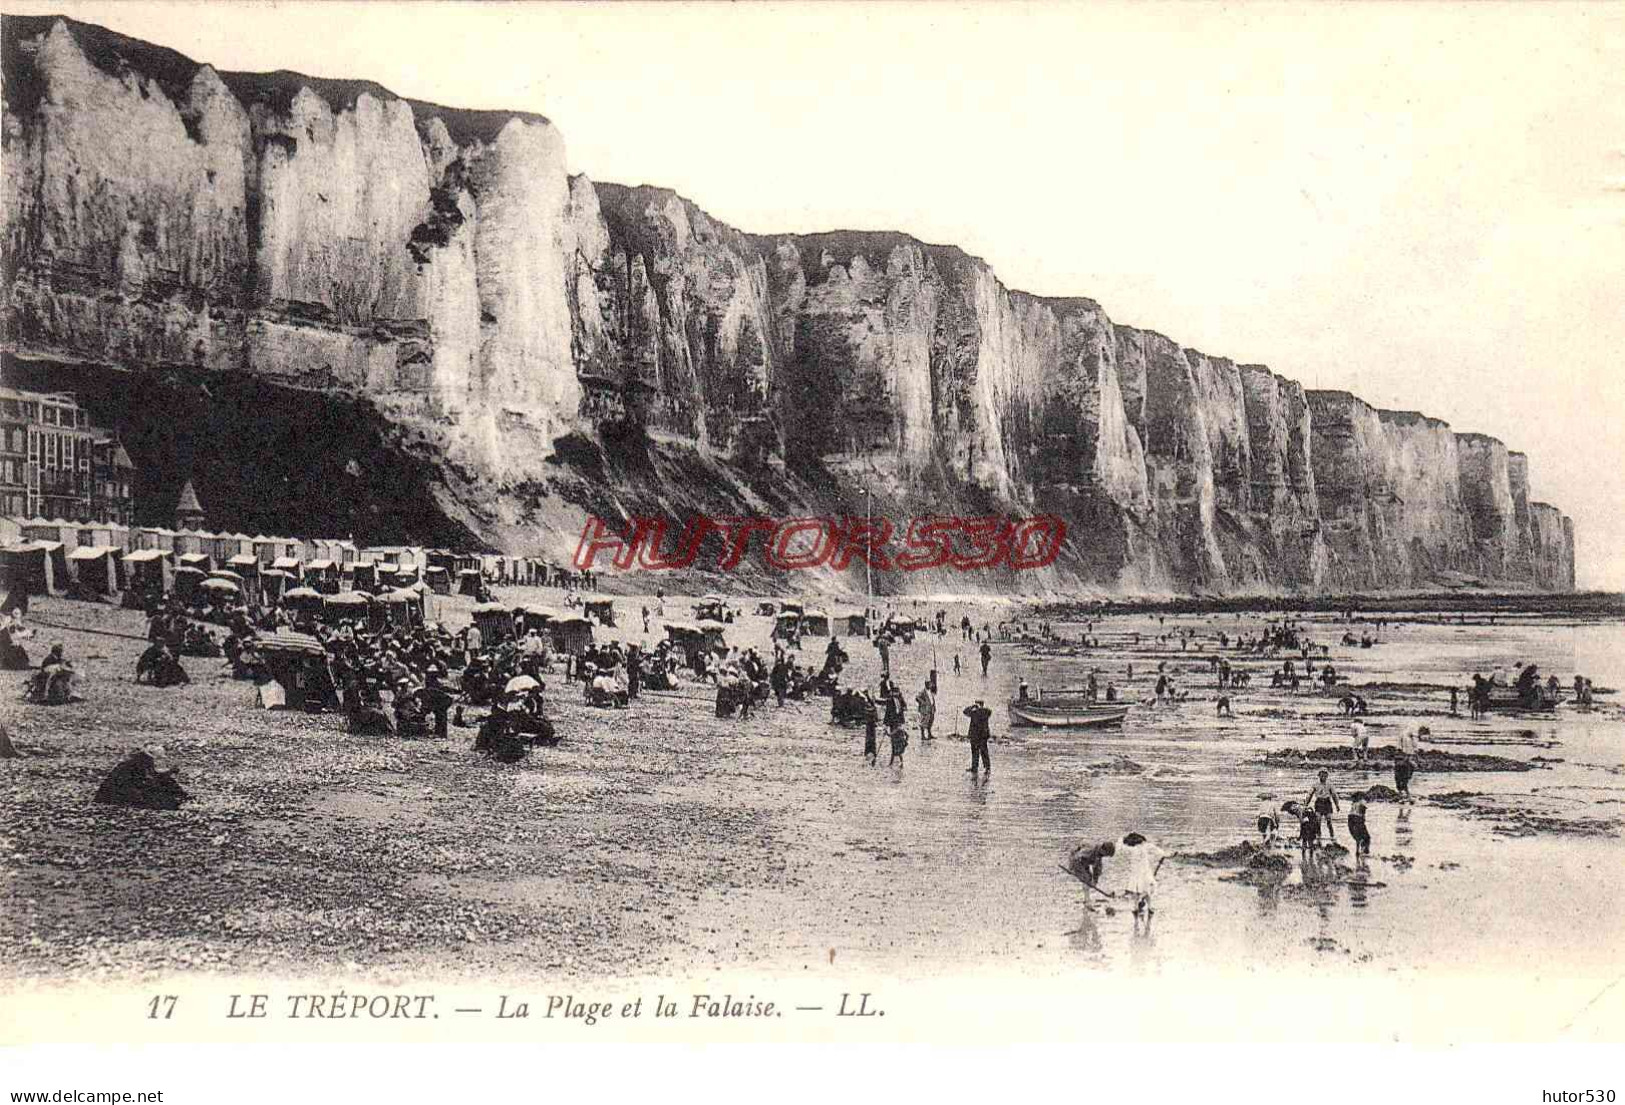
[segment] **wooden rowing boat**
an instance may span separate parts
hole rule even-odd
[[[1032,726],[1073,728],[1096,728],[1121,726],[1129,710],[1129,704],[1090,702],[1081,697],[1069,695],[1049,695],[1044,697],[1012,700],[1007,706],[1014,724]]]

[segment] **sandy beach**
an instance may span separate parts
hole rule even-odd
[[[978,625],[1011,615],[1009,607],[949,606],[950,634],[892,648],[892,667],[910,703],[934,663],[941,675],[937,741],[913,740],[901,768],[864,763],[861,730],[831,724],[828,698],[764,707],[748,721],[716,718],[709,686],[645,693],[627,710],[591,709],[558,677],[549,700],[564,741],[507,767],[472,754],[473,729],[453,727],[449,741],[350,737],[340,717],[256,709],[252,684],[230,680],[221,661],[187,659],[192,685],[160,690],[131,681],[140,635],[140,614],[91,604],[37,599],[30,612],[37,651],[60,639],[80,665],[83,701],[55,709],[21,705],[11,676],[0,716],[24,756],[0,763],[0,962],[12,984],[189,974],[225,976],[323,971],[467,980],[514,972],[600,980],[704,972],[860,969],[869,977],[1233,968],[1491,974],[1537,962],[1552,973],[1611,973],[1625,927],[1616,872],[1625,849],[1625,714],[1616,695],[1540,718],[1451,716],[1447,686],[1524,659],[1567,681],[1577,669],[1607,689],[1625,683],[1625,626],[1615,622],[1503,617],[1498,625],[1390,622],[1370,650],[1338,646],[1344,626],[1329,615],[1308,619],[1343,676],[1370,700],[1371,769],[1348,765],[1348,727],[1332,697],[1269,688],[1270,659],[1246,659],[1253,686],[1231,694],[1235,717],[1215,718],[1210,635],[1257,632],[1262,615],[1121,616],[1053,627],[1066,640],[1089,632],[1102,646],[1072,655],[996,642],[987,678],[955,627],[967,609]],[[1431,726],[1412,805],[1372,802],[1370,861],[1339,854],[1306,869],[1295,846],[1279,845],[1283,876],[1259,882],[1223,850],[1253,839],[1259,805],[1304,796],[1321,765],[1341,795],[1393,782],[1384,750],[1415,720]],[[1138,830],[1178,856],[1162,868],[1151,933],[1136,933],[1125,908],[1085,909],[1082,888],[1058,868],[1070,847]],[[1135,702],[1149,696],[1160,661],[1189,695],[1181,704],[1136,705],[1123,729],[1088,733],[1011,728],[1003,705],[1023,677],[1035,687],[1077,685],[1095,668]],[[131,747],[162,744],[195,799],[175,813],[94,805],[98,780]],[[995,708],[992,779],[971,781],[962,707],[980,696]],[[845,638],[851,682],[874,685],[881,661],[867,638]],[[769,650],[770,619],[747,612],[728,629],[728,644]],[[455,628],[468,622],[469,599],[432,597],[430,615]],[[649,599],[619,597],[619,640],[644,640],[637,608]],[[1501,771],[1437,771],[1470,754],[1502,758]],[[558,593],[500,589],[502,601],[557,601]],[[666,598],[667,620],[692,620],[691,600]],[[1186,648],[1154,638],[1177,628],[1196,634]],[[826,641],[808,638],[803,655],[816,665]]]

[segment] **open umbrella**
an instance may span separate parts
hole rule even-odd
[[[505,684],[503,694],[511,694],[525,692],[537,689],[540,685],[536,679],[527,675],[520,675],[512,678]]]
[[[207,578],[198,585],[203,589],[219,593],[238,593],[240,589],[238,584],[225,579],[215,578]]]

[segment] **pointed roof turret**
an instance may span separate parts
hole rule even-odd
[[[177,514],[203,514],[203,509],[192,482],[189,478],[181,491],[176,510]]]

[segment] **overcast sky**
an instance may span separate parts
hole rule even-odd
[[[1118,321],[1155,329],[1208,353],[1264,364],[1311,387],[1350,389],[1377,406],[1419,410],[1530,453],[1533,492],[1576,518],[1582,586],[1625,586],[1625,4],[1211,6],[1013,5],[510,5],[5,3],[7,12],[61,12],[172,47],[217,67],[369,78],[405,95],[455,106],[523,109],[547,115],[562,129],[572,170],[599,180],[672,186],[724,221],[751,232],[894,228],[985,257],[1008,286],[1043,294],[1093,296]]]

